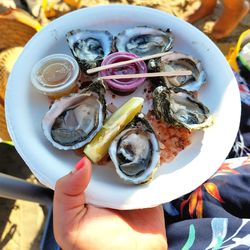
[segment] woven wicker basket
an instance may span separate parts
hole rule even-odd
[[[0,50],[6,49],[7,48],[20,46],[24,46],[27,42],[41,27],[41,25],[32,17],[29,14],[22,10],[16,9],[10,9],[9,11],[4,13],[0,14],[0,32],[1,36],[0,43]]]
[[[3,140],[7,141],[11,140],[11,139],[8,133],[5,117],[4,105],[2,101],[0,99],[0,138]]]
[[[36,20],[23,10],[15,9],[11,9],[7,12],[0,14],[0,32],[1,36],[0,43],[0,138],[4,140],[11,140],[7,130],[6,125],[4,108],[4,104],[5,92],[8,78],[13,66],[21,52],[23,47],[27,42],[41,27],[41,26]]]
[[[8,79],[10,73],[18,57],[21,53],[23,49],[23,47],[13,47],[0,52],[0,97],[3,101],[5,98],[5,92]]]
[[[10,140],[10,137],[7,130],[6,125],[4,107],[5,92],[8,78],[11,71],[18,57],[22,51],[23,47],[15,47],[2,51],[0,54],[0,138],[4,140]]]

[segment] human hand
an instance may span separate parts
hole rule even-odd
[[[72,172],[58,180],[56,184],[53,204],[54,232],[56,240],[61,247],[65,250],[73,249],[76,250],[111,250],[115,249],[124,250],[122,249],[131,250],[135,249],[166,250],[167,248],[163,210],[161,206],[152,208],[133,210],[118,210],[103,208],[99,208],[89,204],[85,204],[84,190],[85,190],[91,177],[91,162],[85,157],[76,167]]]

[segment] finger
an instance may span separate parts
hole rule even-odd
[[[87,157],[84,157],[81,161],[76,164],[75,168],[72,172],[58,180],[56,184],[54,196],[54,208],[57,212],[57,209],[65,210],[69,210],[76,207],[81,206],[85,203],[84,191],[89,183],[91,175],[91,164]]]
[[[53,207],[53,225],[55,238],[59,245],[64,246],[63,248],[67,249],[71,249],[71,247],[67,246],[67,242],[68,232],[78,231],[74,229],[79,224],[79,216],[84,216],[87,210],[87,209],[84,205],[85,201],[84,192],[90,180],[91,174],[91,164],[89,160],[85,157],[77,164],[72,172],[58,180],[55,187]]]

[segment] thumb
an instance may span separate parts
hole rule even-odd
[[[58,180],[55,187],[54,200],[54,212],[57,212],[57,210],[69,210],[72,208],[76,208],[80,206],[82,207],[85,202],[84,191],[87,187],[90,180],[92,167],[90,162],[87,157],[83,157],[76,165],[74,170],[72,172]]]
[[[85,156],[75,167],[75,168],[72,172],[58,180],[55,187],[53,206],[53,226],[55,238],[63,247],[67,241],[65,238],[65,235],[72,231],[74,232],[75,228],[78,223],[77,219],[79,214],[81,215],[86,212],[84,192],[90,180],[91,174],[91,163]],[[72,247],[65,247],[65,249],[72,249]]]

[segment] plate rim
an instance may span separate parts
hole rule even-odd
[[[148,11],[153,11],[161,14],[167,15],[172,17],[170,18],[180,19],[176,17],[157,9],[155,9],[143,6],[138,6],[119,4],[112,4],[108,5],[101,5],[89,7],[70,12],[56,19],[43,28],[40,32],[44,32],[51,27],[48,26],[53,22],[58,22],[67,15],[68,16],[73,15],[74,12],[82,12],[87,9],[108,8],[110,12],[110,8],[120,8],[124,7],[136,9],[145,9]],[[16,133],[13,128],[13,124],[11,123],[10,106],[9,102],[10,98],[10,86],[9,82],[11,82],[14,77],[14,73],[12,73],[18,65],[19,58],[14,66],[9,78],[6,91],[5,105],[6,111],[6,117],[7,127],[12,139],[13,139],[14,143],[18,142]],[[53,185],[49,185],[46,176],[42,176],[38,173],[31,167],[32,163],[28,159],[23,151],[21,146],[17,143],[15,146],[17,151],[25,162],[29,168],[33,173],[42,183],[46,183],[46,185],[53,189]],[[119,209],[129,209],[142,208],[141,204],[135,204],[137,203],[129,204],[123,204],[118,207],[116,205],[108,203],[106,205],[102,202],[98,204],[98,200],[94,200],[93,197],[91,199],[92,203],[98,206],[103,206]],[[29,47],[32,43],[32,39],[38,39],[34,37],[38,37],[37,33],[25,46],[23,51]],[[224,56],[220,50],[216,47],[214,43],[210,43],[220,54]],[[190,24],[186,22],[186,23],[194,28],[204,36],[206,35],[198,29]],[[158,202],[154,202],[156,203],[150,205],[148,204],[144,207],[151,207],[157,205]],[[238,126],[239,128],[240,117],[239,115],[238,120]],[[234,137],[236,137],[238,129],[235,133]],[[238,103],[239,109],[240,107],[240,102]],[[229,151],[232,145],[228,147]],[[206,39],[210,40],[207,36]],[[240,115],[240,109],[239,113]]]

